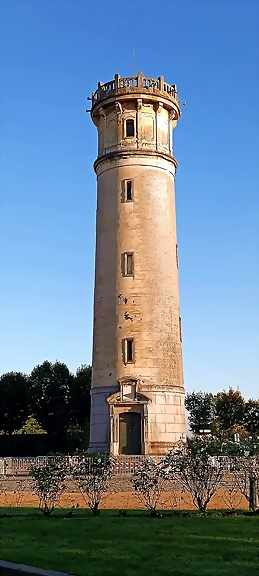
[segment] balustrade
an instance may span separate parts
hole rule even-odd
[[[143,84],[142,84],[144,88],[154,89],[159,89],[159,80],[150,78],[143,78]]]
[[[138,78],[136,77],[131,77],[127,78],[120,78],[119,81],[119,87],[121,88],[138,86]]]
[[[156,79],[143,77],[140,72],[137,77],[130,77],[122,78],[118,75],[115,76],[115,79],[104,84],[100,82],[96,91],[92,95],[92,103],[93,105],[98,101],[105,97],[108,93],[125,88],[143,88],[149,90],[159,90],[166,93],[170,96],[174,98],[178,101],[177,89],[176,85],[172,85],[165,83],[163,77]]]

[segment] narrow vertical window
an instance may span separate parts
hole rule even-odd
[[[134,361],[134,342],[133,338],[127,338],[122,341],[123,355],[123,360],[124,364],[131,363],[135,362]]]
[[[179,328],[180,342],[182,342],[182,326],[181,317],[179,317]]]
[[[125,183],[126,185],[126,189],[125,193],[126,191],[125,197],[126,201],[131,201],[132,199],[132,182],[131,180],[127,180]]]
[[[133,362],[133,340],[131,339],[127,339],[127,362]]]
[[[127,275],[133,275],[133,254],[126,254],[126,271]]]
[[[121,258],[122,268],[122,275],[125,276],[133,276],[134,274],[134,270],[133,253],[124,253]]]
[[[128,202],[133,200],[133,181],[131,180],[123,180],[121,183],[121,193],[122,191],[121,197],[121,201],[124,202]]]
[[[126,137],[134,137],[134,120],[132,119],[128,119],[130,120],[126,120]]]
[[[179,264],[178,251],[178,244],[176,244],[176,258],[177,268],[179,268]]]

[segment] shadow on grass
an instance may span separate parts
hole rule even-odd
[[[18,510],[14,508],[2,508],[2,513],[0,513],[0,519],[40,519],[61,520],[62,518],[65,520],[83,520],[91,518],[104,518],[125,518],[152,519],[156,520],[170,518],[188,518],[223,517],[240,517],[245,516],[251,517],[259,515],[259,510],[255,511],[239,510],[209,510],[204,512],[183,510],[157,510],[153,515],[147,510],[129,510],[125,509],[121,510],[109,509],[100,509],[100,515],[96,516],[88,509],[79,509],[71,511],[71,509],[63,508],[57,508],[49,515],[44,515],[42,511],[37,508],[19,508]]]

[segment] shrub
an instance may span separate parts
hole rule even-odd
[[[169,465],[169,472],[172,479],[177,475],[184,491],[190,492],[194,506],[200,511],[204,512],[212,497],[221,485],[225,470],[222,465],[220,460],[215,456],[211,456],[210,451],[206,444],[201,443],[199,449],[195,450],[187,445],[180,444],[172,450],[166,460]]]
[[[141,464],[139,470],[130,478],[135,492],[142,504],[150,511],[152,517],[157,515],[156,509],[161,500],[161,494],[165,489],[168,478],[167,467],[165,468],[163,460],[157,461],[152,458],[144,460]]]
[[[248,454],[241,456],[233,458],[231,464],[231,471],[234,476],[236,485],[239,490],[245,497],[249,503],[250,508],[255,512],[258,508],[259,468],[259,454]]]
[[[31,480],[31,485],[32,491],[36,494],[39,499],[39,508],[45,516],[49,516],[60,502],[61,494],[65,491],[66,487],[67,467],[65,459],[61,457],[48,457],[46,464],[36,464],[31,466],[29,473]]]
[[[75,464],[72,470],[72,475],[76,485],[82,495],[85,502],[89,507],[95,516],[99,515],[100,513],[99,507],[101,499],[104,494],[108,489],[109,480],[112,474],[112,462],[109,456],[99,454],[89,457],[78,457],[78,464]]]

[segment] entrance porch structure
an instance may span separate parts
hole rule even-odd
[[[109,452],[114,455],[123,454],[166,454],[175,442],[186,437],[181,341],[181,325],[178,283],[178,250],[176,234],[174,184],[177,163],[173,155],[173,131],[181,114],[176,86],[167,84],[162,76],[157,79],[146,78],[139,72],[135,78],[120,78],[118,74],[107,84],[100,83],[92,96],[91,117],[98,131],[98,156],[94,164],[97,180],[96,245],[94,312],[93,365],[91,393],[91,418],[89,451]]]
[[[109,397],[107,401],[109,405],[110,423],[110,453],[114,455],[125,454],[132,454],[137,455],[144,454],[148,454],[148,406],[150,399],[146,396],[137,392],[137,382],[127,378],[119,382],[120,389]]]

